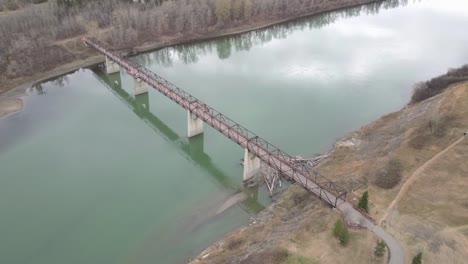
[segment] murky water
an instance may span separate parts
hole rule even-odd
[[[221,236],[247,222],[250,217],[269,204],[269,198],[264,190],[242,188],[242,168],[239,163],[243,150],[206,125],[204,135],[190,140],[186,136],[186,113],[178,106],[154,91],[135,99],[131,94],[133,81],[126,73],[105,75],[97,68],[82,70],[30,88],[25,98],[25,110],[0,120],[0,263],[181,263]],[[463,1],[424,1],[402,5],[371,6],[331,13],[229,38],[169,48],[133,58],[291,154],[306,156],[325,151],[336,139],[386,113],[399,109],[409,100],[412,84],[468,62],[468,5]],[[247,192],[248,199],[216,215],[227,199],[239,191]]]

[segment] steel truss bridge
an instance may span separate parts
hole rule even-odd
[[[161,77],[142,66],[134,63],[117,54],[114,50],[103,43],[89,37],[85,37],[81,39],[85,45],[93,48],[107,57],[107,59],[116,63],[133,77],[141,80],[173,101],[233,141],[271,167],[276,170],[285,178],[299,185],[314,194],[333,207],[344,207],[342,205],[352,206],[346,200],[346,190],[324,176],[315,171],[311,170],[304,165],[297,165],[294,157],[288,154],[223,114]]]

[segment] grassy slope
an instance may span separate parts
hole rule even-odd
[[[442,94],[383,117],[376,121],[347,136],[338,143],[331,157],[321,163],[319,169],[323,174],[336,180],[350,188],[354,188],[356,182],[366,182],[370,195],[371,215],[378,220],[397,194],[403,184],[414,171],[428,160],[459,138],[468,127],[468,83],[463,83],[452,87]],[[262,214],[250,226],[242,228],[206,250],[194,263],[267,263],[282,263],[287,260],[287,255],[297,255],[305,257],[312,263],[383,263],[384,259],[375,259],[372,253],[377,239],[367,231],[352,231],[352,238],[349,246],[341,247],[331,233],[335,221],[341,216],[295,185],[284,193],[277,204]],[[391,214],[387,223],[389,232],[402,241],[408,260],[419,250],[424,250],[424,263],[459,263],[468,257],[467,247],[468,225],[467,185],[468,165],[467,139],[432,166],[411,186],[409,195],[404,195],[395,212]],[[392,158],[400,160],[403,166],[402,181],[392,189],[382,189],[373,184],[377,174]],[[439,123],[437,133],[427,132],[431,130],[429,124]],[[364,188],[350,195],[351,199],[356,198],[363,192]],[[415,148],[413,143],[419,141],[422,136],[424,140],[422,146]]]
[[[390,217],[388,223],[389,229],[394,232],[405,245],[408,253],[407,261],[422,250],[424,263],[465,263],[468,258],[468,202],[468,137],[465,137],[462,141],[440,158],[425,168],[408,190],[407,194],[403,197]],[[468,131],[468,84],[457,86],[446,94],[445,99],[441,107],[445,111],[456,116],[456,122]]]

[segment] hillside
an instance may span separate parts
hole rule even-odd
[[[355,201],[366,189],[370,193],[370,215],[379,221],[385,214],[386,210],[410,176],[425,163],[461,137],[468,127],[468,83],[455,84],[441,94],[427,100],[408,106],[397,112],[389,114],[338,141],[333,154],[318,166],[319,171],[350,189],[355,189],[350,199]],[[332,235],[333,224],[341,215],[298,187],[294,185],[280,197],[279,201],[252,221],[250,225],[234,232],[202,253],[193,263],[384,263],[384,258],[375,259],[373,252],[377,240],[369,231],[351,231],[351,243],[343,248]],[[426,167],[403,195],[384,223],[388,231],[404,245],[407,261],[422,250],[424,263],[460,263],[468,257],[467,247],[468,243],[468,214],[467,195],[468,155],[468,139],[464,138],[456,145]]]

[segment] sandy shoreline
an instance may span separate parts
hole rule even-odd
[[[1,118],[9,114],[21,111],[23,108],[23,100],[20,98],[5,98],[7,99],[0,100],[0,118]]]

